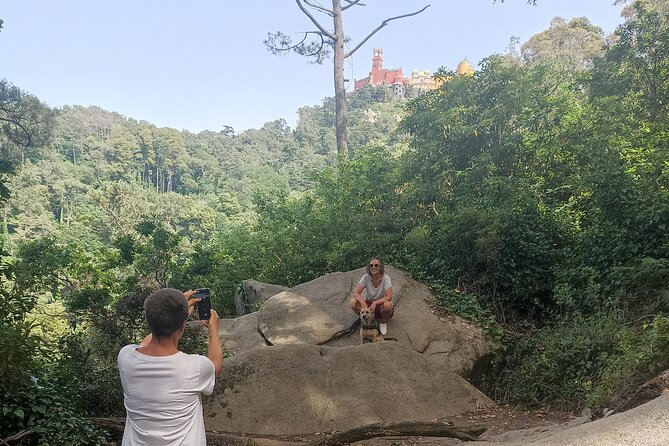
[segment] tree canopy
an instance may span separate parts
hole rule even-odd
[[[583,33],[602,43],[600,31],[585,19],[555,20],[549,29],[528,40],[528,59],[491,54],[473,75],[459,76],[445,69],[436,74],[445,80],[438,89],[410,99],[392,100],[382,86],[364,88],[348,95],[349,137],[354,148],[347,163],[338,163],[335,140],[336,99],[301,108],[295,130],[279,118],[255,130],[192,133],[153,125],[94,107],[69,106],[53,110],[5,81],[7,127],[0,128],[5,194],[0,232],[0,355],[9,359],[0,364],[1,438],[23,431],[44,444],[102,444],[104,438],[86,419],[91,416],[123,416],[123,407],[115,361],[119,347],[143,337],[142,301],[157,287],[210,287],[215,307],[228,316],[234,316],[233,296],[245,278],[292,287],[330,272],[355,269],[376,255],[429,285],[436,295],[435,311],[465,315],[505,345],[482,389],[502,402],[568,409],[610,407],[635,392],[637,385],[669,367],[669,151],[667,145],[669,90],[668,2],[634,1],[626,10],[624,22],[607,41],[606,52],[581,53],[574,64],[561,62],[561,35],[570,44]],[[184,350],[195,351],[202,347],[193,333],[184,336]],[[19,127],[8,117],[19,116]]]

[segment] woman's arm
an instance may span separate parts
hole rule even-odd
[[[354,299],[361,304],[361,308],[365,308],[368,306],[367,305],[364,299],[362,298],[361,294],[364,288],[362,284],[359,283],[356,288],[354,295]]]
[[[372,303],[371,307],[374,307],[383,304],[387,302],[391,302],[392,298],[392,288],[388,288],[385,292],[384,296],[376,300]]]

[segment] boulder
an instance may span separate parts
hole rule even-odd
[[[278,293],[287,289],[287,287],[272,284],[268,284],[253,280],[245,280],[242,284],[241,289],[236,293],[234,297],[237,316],[241,316],[255,311],[270,297]]]
[[[249,350],[261,347],[267,346],[267,343],[258,330],[257,323],[257,311],[240,317],[229,319],[221,319],[219,323],[219,336],[224,347],[229,355],[234,355]]]
[[[359,278],[357,273],[346,273],[336,272],[318,278],[306,283],[298,285],[275,295],[268,299],[259,311],[258,322],[258,328],[271,345],[302,344],[320,345],[330,341],[336,333],[348,330],[356,323],[357,319],[354,313],[349,309],[349,302]]]
[[[350,301],[360,278],[365,272],[365,268],[352,271],[332,273],[281,292],[268,299],[258,312],[258,329],[269,345],[301,344],[324,345],[337,347],[352,346],[360,343],[357,327],[357,316],[350,309]],[[387,338],[392,338],[437,362],[443,367],[467,377],[479,360],[489,356],[498,346],[494,340],[484,336],[479,328],[457,316],[439,317],[432,311],[434,296],[428,287],[412,279],[400,270],[386,265],[386,273],[391,276],[393,287],[393,302],[396,307],[395,315],[388,324]]]
[[[278,345],[266,348],[248,350],[226,359],[213,395],[204,399],[205,424],[208,430],[263,435],[294,435],[345,430],[376,422],[424,421],[450,417],[494,403],[457,374],[444,369],[423,355],[397,342],[383,342],[374,344],[336,348],[303,343]]]
[[[223,370],[212,396],[205,398],[205,423],[208,430],[261,435],[295,435],[348,430],[374,423],[390,423],[410,421],[428,421],[457,415],[494,403],[465,380],[477,363],[498,346],[482,334],[480,329],[457,317],[438,317],[433,310],[434,297],[429,288],[389,265],[385,270],[392,278],[396,311],[388,326],[387,342],[360,345],[358,317],[350,308],[350,299],[365,269],[333,273],[282,291],[268,298],[257,312],[232,319],[223,319],[219,326],[219,335],[230,356],[224,360]]]

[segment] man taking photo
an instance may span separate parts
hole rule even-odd
[[[211,310],[211,318],[203,323],[208,329],[209,336],[207,357],[186,354],[178,350],[178,344],[184,332],[186,321],[199,298],[191,296],[196,292],[192,290],[183,293],[177,289],[165,288],[152,293],[144,302],[145,316],[151,332],[139,345],[129,345],[122,348],[118,356],[118,363],[124,395],[124,403],[127,414],[122,446],[148,445],[206,446],[206,439],[201,399],[201,394],[210,395],[213,391],[216,376],[221,373],[223,356],[218,331],[219,318],[215,310]]]

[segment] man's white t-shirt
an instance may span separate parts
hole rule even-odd
[[[210,395],[213,391],[215,380],[215,366],[208,358],[200,355],[191,355],[181,352],[168,356],[148,356],[137,351],[138,345],[129,345],[122,348],[118,356],[118,363],[124,395],[124,403],[127,413],[122,445],[127,446],[147,445],[182,446],[206,446],[206,439],[201,400],[201,394]]]

